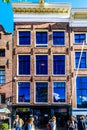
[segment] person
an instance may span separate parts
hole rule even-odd
[[[22,125],[23,127],[24,122],[20,117],[19,119],[19,115],[16,115],[16,117],[13,123],[13,124],[15,128],[15,130],[22,130]]]
[[[56,130],[56,117],[54,116],[49,120],[48,125],[49,123],[51,128],[48,129],[55,130]]]
[[[78,123],[75,117],[73,116],[72,115],[68,121],[67,120],[68,130],[77,130],[77,123]]]
[[[33,117],[29,117],[28,121],[26,123],[25,129],[23,130],[34,130],[34,122],[33,124],[34,118]]]
[[[78,130],[87,130],[87,122],[86,117],[87,116],[84,115],[80,116],[78,123]]]

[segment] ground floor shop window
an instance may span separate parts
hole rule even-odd
[[[66,86],[65,82],[53,82],[53,102],[65,102],[65,86]]]
[[[18,102],[30,102],[30,83],[28,82],[19,82],[18,85]]]
[[[36,102],[47,102],[48,100],[48,83],[46,82],[36,82]]]

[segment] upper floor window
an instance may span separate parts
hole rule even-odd
[[[66,97],[65,96],[66,85],[65,82],[54,82],[53,85],[53,101],[56,102],[65,102]]]
[[[0,57],[5,57],[5,49],[0,49]]]
[[[30,82],[18,82],[18,102],[30,102]]]
[[[5,102],[5,94],[3,93],[1,94],[0,95],[0,104],[4,104]]]
[[[46,82],[36,82],[36,102],[47,102],[48,100],[48,83]]]
[[[74,34],[74,40],[75,44],[83,44],[83,43],[86,38],[86,34],[82,34],[84,33],[80,34],[82,33],[78,33]]]
[[[53,45],[65,45],[65,32],[63,31],[53,31]]]
[[[47,44],[48,41],[46,40],[48,39],[47,32],[42,32],[44,31],[40,32],[36,32],[36,46],[39,47],[47,47],[48,42]]]
[[[0,84],[4,84],[5,82],[5,66],[0,66]]]
[[[77,102],[77,107],[80,108],[87,108],[87,77],[77,77],[76,80],[76,88]]]
[[[81,56],[81,52],[75,52],[75,67],[78,68],[78,67],[81,68],[87,68],[87,56],[86,52],[83,52]],[[81,57],[81,58],[80,59],[80,57]]]
[[[48,73],[48,56],[46,55],[36,55],[36,74],[39,75],[47,75]]]
[[[18,58],[18,74],[21,75],[29,75],[30,73],[30,55],[19,55]]]
[[[53,55],[53,74],[56,75],[64,75],[65,73],[65,55]]]
[[[30,31],[19,31],[19,45],[24,45],[22,46],[30,45],[31,40],[29,39],[31,38],[30,35],[31,35]]]

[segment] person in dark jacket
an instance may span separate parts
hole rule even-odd
[[[78,130],[87,130],[87,122],[86,117],[87,116],[84,115],[80,116],[78,123]]]

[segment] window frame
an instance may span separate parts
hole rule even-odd
[[[48,54],[35,54],[35,75],[38,76],[48,76],[49,71],[46,73],[48,74],[36,74],[36,56],[47,56],[48,60],[48,62],[47,60],[48,64],[49,64],[49,59]],[[48,66],[50,65],[48,65],[47,66],[47,70],[48,70]]]
[[[85,35],[85,39],[83,40],[86,40],[86,41],[85,45],[87,42],[87,34],[86,32],[74,32],[74,37],[73,35],[74,39],[74,44],[77,45],[82,45],[83,43],[84,42],[80,43],[75,42],[75,34],[80,34],[78,35],[83,34]]]
[[[30,81],[18,81],[17,84],[17,90],[16,94],[17,94],[16,102],[20,104],[30,104],[31,100],[31,85]],[[18,99],[19,96],[18,93],[19,88],[18,83],[20,83],[21,82],[30,83],[30,102],[19,102]]]
[[[76,53],[80,53],[81,56],[81,51],[75,51],[74,54],[74,67],[77,71],[78,67],[78,65],[76,69],[76,55],[75,57]],[[86,58],[85,56],[86,64],[85,63],[86,67],[84,68],[80,68],[80,65],[79,68],[81,70],[87,69],[87,52],[85,51],[82,52],[85,53],[86,53]],[[80,57],[79,58],[80,60]],[[78,61],[79,63],[79,60]],[[80,63],[81,63],[81,62],[80,61]]]
[[[48,102],[49,98],[48,96],[49,94],[49,85],[48,81],[35,81],[34,86],[34,93],[35,91],[34,98],[34,103],[37,104],[48,104],[49,100]],[[47,83],[48,87],[47,85],[47,102],[36,102],[36,83]]]
[[[17,31],[17,46],[26,46],[24,47],[28,46],[31,46],[31,30],[25,29],[22,30],[22,29],[18,30]],[[19,42],[19,32],[30,32],[30,44],[28,45],[20,45]]]
[[[52,84],[52,102],[55,104],[62,103],[66,103],[67,99],[67,93],[66,95],[67,92],[67,88],[66,90],[67,86],[66,88],[66,82],[65,81],[53,81]],[[65,83],[65,102],[60,102],[58,101],[59,102],[54,102],[54,96],[53,98],[54,88],[54,84],[55,82],[58,83]]]
[[[6,53],[5,55],[5,49],[0,49],[0,57],[5,57]],[[4,55],[2,54],[3,52],[4,50]]]
[[[55,76],[66,76],[66,55],[64,54],[53,54],[52,57],[52,75]],[[53,63],[54,65],[53,60],[53,56],[65,56],[65,74],[55,74],[53,73],[54,69]]]
[[[82,107],[80,106],[79,108],[77,104],[78,104],[77,101],[77,78],[84,78],[82,77],[86,78],[85,77],[87,78],[87,76],[83,75],[82,76],[78,75],[76,79],[76,105],[78,109],[81,108],[85,108],[83,109],[87,108],[87,106],[85,107],[83,107],[82,102],[81,100],[81,103]],[[82,90],[87,90],[85,89],[81,89],[81,94],[82,92]],[[80,79],[80,81],[81,81],[81,80]],[[82,87],[81,86],[81,88],[82,88]],[[79,90],[79,89],[78,88],[78,90]]]
[[[52,30],[52,46],[65,46],[66,44],[66,30]],[[61,44],[57,45],[59,44],[55,45],[53,43],[53,32],[64,32],[64,45],[59,45]]]
[[[48,46],[49,41],[48,38],[49,37],[48,30],[36,30],[35,33],[35,47],[38,48],[47,48]],[[40,33],[45,32],[47,33],[47,44],[41,44],[41,43],[38,45],[37,46],[36,39],[36,33],[38,32],[42,32]]]
[[[29,54],[18,54],[17,56],[17,75],[20,76],[30,76],[31,74],[31,55]],[[25,55],[30,56],[30,74],[25,75],[25,74],[20,75],[19,72],[19,58],[18,58],[20,55],[24,56]]]
[[[1,76],[5,76],[4,77],[2,80],[0,79],[1,80],[0,83],[1,84],[5,84],[6,82],[6,73],[5,66],[0,66],[0,71],[4,71],[4,74],[0,74],[0,78]],[[1,82],[4,81],[3,83]]]

